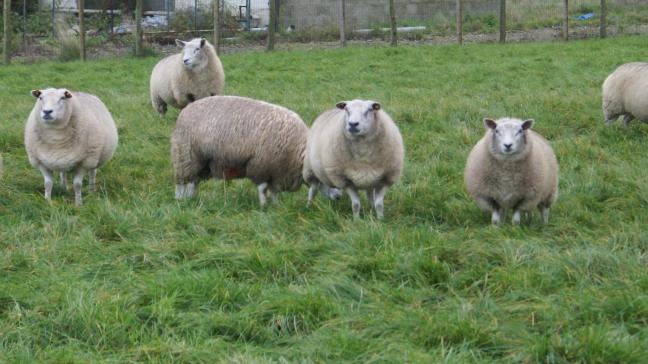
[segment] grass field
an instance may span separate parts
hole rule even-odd
[[[333,203],[321,199],[306,209],[306,189],[280,195],[280,204],[260,210],[254,185],[247,181],[205,183],[197,200],[178,203],[173,198],[172,170],[169,158],[169,140],[177,110],[160,121],[148,101],[148,76],[157,59],[106,59],[89,63],[44,63],[0,68],[0,149],[5,159],[5,176],[0,182],[0,363],[236,362],[241,363],[300,362],[450,362],[645,363],[648,359],[648,161],[645,154],[648,125],[637,123],[627,130],[619,123],[605,129],[600,106],[600,86],[608,73],[621,63],[646,59],[646,37],[558,43],[310,50],[233,54],[222,57],[227,76],[226,93],[249,96],[284,105],[298,112],[309,125],[317,114],[341,100],[359,97],[378,100],[398,123],[406,143],[406,167],[402,181],[387,194],[384,223],[367,213],[359,220],[352,219],[349,199]],[[462,174],[466,154],[483,133],[482,116],[536,118],[535,129],[552,141],[561,168],[560,196],[547,227],[540,224],[538,214],[521,226],[493,228],[464,191]],[[120,144],[113,160],[98,173],[99,192],[84,194],[85,207],[74,208],[73,193],[55,186],[51,205],[44,200],[42,175],[29,166],[23,144],[23,125],[34,102],[28,91],[49,86],[67,87],[100,95],[119,125]]]

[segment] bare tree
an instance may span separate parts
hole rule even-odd
[[[456,0],[456,29],[458,43],[461,45],[463,44],[463,11],[462,0]]]
[[[267,44],[267,50],[270,51],[274,50],[275,38],[276,11],[276,7],[275,0],[269,0],[269,23],[267,29],[268,33]]]
[[[3,61],[5,65],[9,65],[11,61],[11,36],[12,38],[11,29],[10,19],[11,11],[11,0],[4,0],[3,17],[4,26],[3,29]]]
[[[220,0],[214,0],[213,3],[213,44],[218,55],[220,48]]]
[[[397,28],[395,11],[394,0],[389,0],[390,21],[391,29],[391,45],[396,47],[397,43]]]
[[[569,41],[569,0],[564,0],[563,25],[562,23],[563,31],[563,37],[565,41]]]
[[[340,16],[339,19],[340,39],[341,45],[346,48],[346,1],[344,0],[339,0],[340,12],[339,11]]]
[[[143,0],[136,0],[136,8],[135,12],[136,28],[135,51],[135,56],[142,56],[142,40],[143,36],[142,23],[142,6]]]
[[[78,7],[79,27],[80,53],[80,57],[81,61],[86,61],[86,50],[85,27],[84,17],[85,5],[85,0],[78,0],[77,7]]]
[[[501,43],[505,43],[506,41],[506,0],[500,0],[500,4],[499,25],[499,30],[500,34],[499,41]]]

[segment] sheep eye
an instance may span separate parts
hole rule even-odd
[[[521,129],[520,130],[519,129],[517,133],[518,135],[522,133],[524,131]]]
[[[198,47],[197,49],[194,49],[194,53],[198,53],[199,51]]]

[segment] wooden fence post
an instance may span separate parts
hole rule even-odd
[[[142,12],[142,4],[143,0],[136,0],[135,18],[136,22],[136,29],[135,50],[135,54],[137,57],[142,56],[142,40],[143,36],[142,25],[142,18],[141,20]]]
[[[219,54],[220,46],[220,31],[219,33],[220,27],[220,0],[214,0],[213,3],[213,45],[215,49],[217,54]]]
[[[463,13],[462,0],[456,0],[456,22],[457,39],[459,44],[462,45],[463,43]]]
[[[396,16],[395,11],[394,0],[389,0],[390,21],[391,29],[391,45],[393,46],[397,46],[397,31]]]
[[[271,51],[274,50],[275,40],[275,23],[276,19],[275,6],[275,0],[269,0],[269,23],[267,29],[268,34],[267,43],[267,51]]]
[[[339,22],[340,36],[340,40],[342,47],[346,47],[346,1],[344,0],[339,0],[340,11],[339,12]]]
[[[500,31],[499,42],[501,43],[505,43],[506,41],[506,0],[500,0],[499,26],[499,33]]]
[[[80,57],[81,61],[86,61],[86,46],[85,31],[84,16],[85,4],[85,0],[78,0],[77,7],[78,7],[79,29],[80,51]]]
[[[569,41],[569,0],[564,0],[564,4],[563,25],[563,37],[565,41]]]
[[[601,4],[600,5],[601,9],[600,22],[600,37],[604,39],[607,35],[607,1],[605,0],[601,0]]]
[[[11,61],[11,46],[10,48],[12,34],[10,21],[11,9],[11,0],[4,0],[3,15],[3,20],[4,24],[3,29],[3,62],[5,65],[9,65]]]

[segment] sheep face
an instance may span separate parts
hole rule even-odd
[[[176,39],[176,44],[183,48],[182,55],[183,64],[186,69],[190,70],[199,69],[203,67],[207,64],[208,60],[208,56],[205,50],[206,40],[205,38],[196,38],[188,42],[185,42],[181,40]]]
[[[376,114],[380,109],[381,107],[379,103],[373,101],[357,100],[345,102],[340,102],[335,106],[344,111],[345,130],[345,134],[348,138],[352,139],[366,135],[372,132],[376,127]]]
[[[524,121],[516,119],[501,119],[496,121],[485,117],[484,122],[485,126],[491,130],[492,141],[491,148],[491,153],[496,156],[504,158],[514,158],[522,153],[526,146],[526,131],[530,129],[535,121],[531,119]]]
[[[32,95],[38,99],[36,103],[38,112],[38,120],[47,125],[66,125],[70,117],[70,112],[69,101],[72,97],[72,94],[66,89],[59,89],[50,88],[43,90],[33,90]]]

